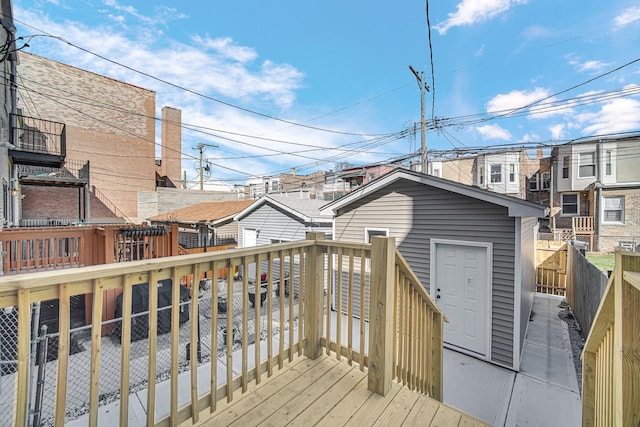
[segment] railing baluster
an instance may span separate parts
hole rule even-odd
[[[304,329],[305,331],[304,322],[305,318],[304,305],[307,290],[306,287],[306,281],[304,251],[301,247],[298,250],[298,281],[299,285],[298,306],[298,344],[298,356],[303,355],[303,351]]]
[[[280,370],[283,368],[284,358],[285,322],[285,281],[284,274],[285,270],[284,255],[284,251],[280,249],[279,254],[279,315],[280,313],[279,322],[279,349],[278,366]]]
[[[326,293],[327,297],[326,302],[327,306],[326,323],[326,354],[330,356],[331,346],[331,317],[332,309],[331,311],[332,295],[333,271],[333,250],[330,246],[327,250],[327,288]]]
[[[155,425],[156,374],[157,368],[157,334],[158,312],[158,295],[157,274],[155,270],[152,270],[149,275],[149,304],[147,308],[149,312],[148,335],[148,380],[147,403],[147,427],[151,427]]]
[[[289,362],[293,361],[293,356],[294,352],[293,349],[295,336],[294,331],[294,299],[295,295],[294,278],[294,267],[293,250],[289,248],[288,252],[289,258],[289,339],[288,356]]]
[[[28,407],[27,403],[28,389],[29,357],[29,349],[31,330],[30,326],[31,316],[30,293],[29,289],[19,289],[17,297],[18,303],[18,322],[17,363],[16,389],[15,418],[15,425],[20,427],[27,425],[28,417]]]
[[[210,267],[212,272],[211,299],[210,303],[211,315],[210,323],[211,337],[210,346],[211,350],[210,359],[210,392],[209,405],[210,413],[214,413],[217,408],[217,373],[218,359],[217,355],[218,341],[218,283],[220,279],[220,270],[223,265],[224,264],[212,261]]]
[[[273,252],[269,252],[267,260],[268,264],[267,270],[268,292],[268,302],[267,325],[267,371],[269,377],[273,375],[273,320],[273,301],[274,297],[273,282]]]
[[[342,318],[343,312],[342,308],[343,266],[343,255],[342,248],[338,248],[336,257],[337,267],[336,299],[336,356],[337,360],[341,360],[342,340]]]
[[[93,282],[93,296],[92,319],[92,340],[90,383],[89,414],[89,426],[96,426],[98,419],[99,387],[101,336],[103,297],[103,283],[101,279],[95,279]],[[130,311],[129,313],[123,313],[123,316],[131,315]]]
[[[177,414],[178,416],[178,401],[179,349],[179,323],[180,301],[180,279],[177,268],[172,268],[172,288],[171,311],[171,357],[170,380],[170,426],[178,426]]]
[[[255,318],[254,325],[254,341],[255,355],[254,359],[256,384],[261,383],[260,354],[261,320],[261,308],[262,288],[261,277],[262,273],[261,268],[261,261],[259,255],[256,258],[256,273],[255,277],[254,298]]]
[[[190,353],[190,374],[191,416],[192,422],[195,423],[199,421],[198,400],[198,364],[200,360],[199,322],[199,292],[200,270],[199,264],[195,264],[192,269],[193,279],[191,283],[191,295],[190,306],[191,310],[190,317],[190,343],[189,347]]]
[[[70,315],[70,289],[69,284],[65,283],[60,285],[59,292],[59,313],[58,324],[59,328],[58,359],[56,387],[55,412],[55,426],[60,427],[64,426],[66,410],[67,376],[68,374]]]
[[[242,279],[242,351],[241,349],[242,357],[242,370],[241,375],[242,393],[246,392],[248,385],[247,370],[248,372],[248,362],[247,358],[248,348],[248,289],[249,269],[249,265],[247,256],[243,256],[242,261],[243,272]]]
[[[347,311],[348,313],[347,330],[348,338],[347,340],[348,344],[347,353],[347,357],[349,365],[352,365],[353,361],[353,321],[354,323],[353,314],[354,276],[354,250],[349,248],[348,253],[349,266],[348,281],[348,307]]]
[[[365,269],[366,263],[366,253],[365,249],[361,249],[360,252],[360,349],[359,347],[360,355],[360,370],[364,371],[365,347],[365,324],[367,306],[366,301],[366,273]]]
[[[227,390],[227,402],[231,402],[233,399],[233,344],[234,336],[233,313],[234,309],[233,294],[234,282],[233,284],[234,274],[234,265],[232,261],[228,259],[227,284],[227,327],[226,331],[227,363],[227,382],[226,386]],[[247,273],[243,270],[243,276]]]
[[[128,420],[129,384],[129,369],[131,332],[132,292],[132,278],[130,274],[122,276],[123,297],[122,302],[122,311],[123,315],[122,320],[121,347],[121,367],[120,390],[120,426],[128,426]]]

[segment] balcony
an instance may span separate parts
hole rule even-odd
[[[64,124],[20,115],[12,115],[12,119],[15,124],[14,131],[14,142],[15,148],[9,150],[9,155],[15,165],[45,166],[48,167],[59,168],[63,165],[66,155],[66,136]]]
[[[55,186],[72,187],[82,187],[89,184],[89,161],[66,160],[60,167],[26,165],[22,164],[17,166],[19,180],[21,185]]]
[[[371,245],[323,240],[323,233],[311,233],[302,241],[255,247],[0,278],[0,308],[15,313],[14,369],[4,371],[3,390],[15,390],[0,401],[0,423],[24,426],[34,416],[39,423],[62,425],[79,416],[81,424],[96,425],[107,416],[105,406],[116,401],[120,425],[176,425],[193,422],[222,423],[243,415],[235,410],[259,412],[266,422],[281,423],[344,420],[354,414],[353,402],[364,402],[359,412],[360,422],[368,425],[373,420],[395,422],[399,413],[424,423],[429,413],[434,423],[483,425],[478,421],[442,403],[443,323],[445,319],[389,238],[374,238]],[[37,364],[31,362],[31,303],[53,301],[59,302],[56,340],[40,347],[55,349],[55,360],[42,356]],[[74,299],[83,294],[93,294],[90,321],[81,328],[87,344],[83,349],[70,325]],[[118,292],[121,317],[104,323],[104,297],[109,292]],[[38,380],[30,390],[30,374],[38,370]],[[140,290],[149,289],[140,311]],[[279,410],[274,401],[287,405]],[[223,418],[208,421],[211,414]],[[170,302],[160,303],[169,293]]]

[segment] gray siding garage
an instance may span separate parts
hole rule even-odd
[[[488,361],[518,370],[521,350],[535,287],[535,239],[537,228],[537,218],[545,216],[545,208],[536,204],[458,183],[398,168],[391,173],[340,199],[327,205],[323,210],[334,213],[334,239],[362,242],[375,235],[395,236],[398,248],[434,299],[443,309],[450,321],[445,327],[445,342],[451,347]]]

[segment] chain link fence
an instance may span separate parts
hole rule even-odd
[[[289,320],[289,299],[285,298],[281,306],[277,280],[273,287],[273,295],[268,295],[266,282],[261,285],[261,305],[259,322],[256,327],[256,314],[252,300],[256,301],[255,286],[250,286],[247,330],[243,331],[243,286],[240,276],[232,281],[233,303],[229,308],[227,302],[227,280],[221,280],[216,284],[218,291],[217,343],[215,351],[211,349],[212,284],[210,279],[200,280],[197,323],[198,345],[198,365],[208,363],[215,357],[226,363],[227,337],[232,337],[234,352],[242,348],[242,337],[246,332],[249,344],[254,343],[256,336],[261,340],[267,339],[268,303],[271,297],[273,334],[278,335],[280,331],[280,310],[284,309],[286,328]],[[32,334],[30,367],[31,387],[29,404],[30,424],[48,426],[54,423],[57,373],[58,341],[57,315],[40,320],[33,307],[32,324],[49,326],[38,334]],[[92,325],[74,327],[72,322],[69,357],[66,404],[66,422],[89,413]],[[3,310],[0,319],[0,425],[11,425],[14,414],[18,316],[16,307]],[[120,399],[121,348],[121,309],[116,308],[116,319],[102,322],[102,335],[100,343],[99,405],[105,405]],[[129,394],[146,389],[148,382],[148,356],[149,352],[148,335],[148,311],[137,312],[133,306],[129,370]],[[156,384],[169,380],[171,365],[171,306],[158,308],[158,326],[156,353]],[[177,345],[179,353],[179,372],[189,371],[189,345],[191,330],[191,302],[185,288],[181,286],[179,339]],[[296,294],[294,301],[294,322],[298,322],[299,302]],[[227,334],[227,316],[232,316],[233,332]],[[299,285],[296,278],[294,285],[297,290]],[[37,354],[41,357],[41,363],[36,359]]]

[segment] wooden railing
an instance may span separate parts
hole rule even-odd
[[[322,240],[324,233],[309,233],[307,240],[257,247],[39,273],[0,278],[0,309],[14,306],[18,314],[16,351],[15,396],[13,419],[2,423],[23,426],[28,420],[29,355],[31,330],[30,305],[35,302],[56,299],[60,301],[58,358],[50,372],[55,372],[56,382],[50,394],[55,397],[53,420],[56,426],[64,425],[68,410],[67,400],[72,376],[87,376],[87,424],[97,426],[100,398],[105,392],[103,366],[115,362],[101,354],[106,348],[102,336],[103,298],[110,289],[122,291],[122,314],[119,345],[119,399],[120,425],[127,425],[129,414],[129,392],[133,386],[131,378],[140,374],[140,367],[146,367],[146,424],[161,426],[176,425],[187,420],[197,423],[201,410],[215,411],[218,400],[233,400],[236,391],[246,392],[250,381],[259,382],[296,356],[318,357],[325,351],[368,368],[369,389],[384,395],[394,377],[411,388],[442,400],[442,315],[397,250],[391,238],[374,238],[371,245]],[[91,310],[91,355],[88,373],[79,372],[70,358],[70,298],[87,293],[94,294]],[[159,360],[157,355],[160,341],[158,300],[160,283],[171,283],[170,324],[170,369],[165,383],[157,386]],[[136,288],[145,284],[155,284],[148,287],[148,333],[145,355],[138,342],[135,361],[132,350],[132,300]],[[210,292],[191,285],[191,302],[186,305],[191,320],[188,325],[188,363],[181,362],[180,315],[180,284],[186,276],[201,277],[202,272],[213,280]],[[204,371],[198,370],[201,346],[211,349],[206,387],[198,380]],[[200,295],[205,299],[209,336],[201,336]],[[179,376],[190,384],[184,391],[189,396],[187,404],[180,404]],[[156,406],[160,396],[169,402],[168,408]],[[166,409],[168,414],[157,419],[155,413]],[[227,332],[221,344],[219,332]]]
[[[21,228],[5,228],[0,233],[0,257],[2,261],[2,275],[12,275],[79,267],[92,265],[171,256],[177,254],[177,226],[171,227],[165,234],[152,235],[129,233],[127,229],[135,226],[129,224],[125,225],[65,227]]]
[[[628,252],[617,252],[614,272],[611,276],[583,351],[583,426],[635,426],[640,424],[640,346],[640,255]]]
[[[578,216],[572,218],[572,226],[573,238],[576,238],[578,236],[588,236],[590,245],[588,250],[593,251],[594,249],[594,217],[590,216]]]

